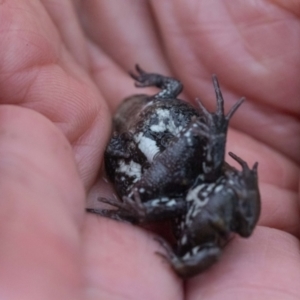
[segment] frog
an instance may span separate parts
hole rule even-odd
[[[89,211],[118,220],[124,220],[134,223],[141,223],[171,219],[183,214],[187,209],[185,194],[198,176],[204,182],[213,182],[221,175],[224,162],[227,132],[229,121],[245,99],[243,98],[236,102],[225,116],[224,101],[217,77],[213,75],[213,84],[216,96],[217,107],[215,112],[209,112],[199,99],[197,102],[197,108],[177,97],[183,89],[182,83],[176,79],[158,74],[145,72],[140,66],[136,65],[136,73],[130,72],[131,77],[136,81],[136,87],[144,87],[155,86],[161,90],[153,95],[139,94],[128,97],[122,102],[113,119],[113,133],[106,149],[104,157],[107,176],[114,186],[119,197],[122,201],[111,199],[99,198],[100,202],[108,203],[118,209],[90,209]]]
[[[174,250],[164,239],[157,237],[155,238],[162,246],[167,253],[157,252],[157,254],[165,259],[180,277],[187,278],[197,275],[207,269],[218,261],[222,253],[224,247],[232,238],[235,233],[244,238],[250,237],[259,219],[261,208],[261,202],[258,184],[257,161],[251,169],[245,161],[230,151],[229,155],[241,165],[242,170],[240,171],[226,163],[224,164],[223,173],[215,182],[210,183],[206,183],[196,180],[194,184],[187,193],[186,200],[188,204],[188,208],[186,213],[179,217],[173,222],[173,226],[177,242]]]
[[[167,220],[171,222],[176,243],[173,247],[161,237],[156,238],[166,252],[157,252],[181,278],[188,278],[197,275],[210,267],[218,261],[225,246],[233,235],[237,234],[245,238],[251,235],[258,221],[260,214],[260,197],[256,162],[251,169],[244,160],[230,151],[229,155],[242,167],[241,171],[233,167],[225,161],[225,151],[229,121],[245,99],[242,98],[234,104],[225,116],[224,101],[216,74],[212,76],[213,84],[216,96],[216,110],[210,113],[199,99],[196,107],[177,97],[183,89],[181,82],[174,78],[147,72],[137,65],[136,73],[130,72],[131,77],[136,81],[136,87],[156,86],[160,91],[154,95],[138,94],[128,97],[122,102],[113,119],[113,132],[104,155],[106,174],[113,184],[120,199],[110,199],[99,197],[100,202],[110,205],[114,208],[88,208],[87,211],[119,221],[123,221],[142,225],[146,223]]]

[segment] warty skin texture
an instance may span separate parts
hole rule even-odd
[[[168,261],[180,277],[191,277],[205,270],[219,259],[222,249],[234,232],[244,237],[250,236],[258,220],[260,213],[260,199],[257,176],[257,163],[251,168],[239,157],[230,152],[231,157],[242,166],[241,172],[230,166],[224,159],[225,155],[226,139],[229,120],[245,99],[240,99],[231,109],[226,116],[224,112],[224,102],[217,78],[212,76],[217,100],[217,110],[210,114],[199,100],[197,109],[186,102],[177,98],[182,89],[181,83],[175,79],[156,74],[147,73],[137,66],[137,74],[131,73],[138,87],[155,86],[162,90],[153,96],[142,95],[131,96],[123,101],[114,118],[114,131],[105,153],[106,172],[122,201],[100,198],[101,202],[107,203],[118,209],[89,209],[87,211],[117,220],[126,221],[137,224],[163,220],[171,220],[177,242],[175,249],[171,248],[167,242],[160,238],[156,238],[167,252],[158,254]]]

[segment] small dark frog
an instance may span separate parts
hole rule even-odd
[[[209,113],[199,100],[197,109],[177,97],[182,90],[182,85],[178,80],[157,74],[147,73],[137,66],[137,74],[131,74],[138,87],[155,86],[161,89],[156,95],[150,96],[142,94],[129,97],[121,104],[113,120],[113,133],[105,153],[105,161],[106,173],[116,189],[118,195],[122,201],[100,198],[99,201],[112,205],[115,209],[87,209],[87,211],[117,220],[127,221],[137,224],[162,220],[171,220],[177,244],[174,250],[163,240],[159,239],[168,254],[161,254],[181,277],[193,276],[206,269],[218,259],[225,244],[233,232],[247,238],[252,232],[260,215],[260,198],[257,180],[257,163],[250,169],[245,161],[233,154],[229,154],[243,167],[241,172],[224,162],[227,132],[229,120],[244,100],[240,99],[231,109],[226,116],[224,112],[224,102],[216,76],[212,78],[217,100],[216,112]]]
[[[218,260],[224,246],[234,232],[243,237],[249,237],[253,231],[260,214],[260,196],[258,187],[257,168],[258,164],[256,162],[251,170],[248,166],[247,163],[233,153],[229,153],[231,157],[237,161],[242,167],[242,171],[239,171],[227,164],[224,165],[224,174],[217,179],[215,183],[200,183],[196,181],[194,186],[188,191],[186,198],[188,205],[187,213],[178,218],[174,222],[174,228],[177,239],[177,243],[175,251],[162,239],[157,239],[167,251],[167,256],[161,253],[157,253],[166,259],[177,273],[182,277],[191,277],[201,272],[209,267]]]
[[[198,100],[198,110],[186,102],[177,98],[178,94],[182,91],[182,85],[178,80],[157,74],[147,73],[137,66],[136,69],[139,74],[130,74],[137,82],[137,87],[156,86],[162,90],[153,96],[143,95],[136,95],[125,99],[118,109],[113,121],[113,134],[105,153],[105,164],[107,175],[114,185],[119,196],[124,202],[106,199],[101,200],[118,208],[118,210],[99,210],[94,212],[113,218],[126,220],[137,223],[173,218],[184,213],[186,207],[185,194],[199,175],[203,182],[215,182],[221,174],[224,162],[226,139],[229,120],[244,100],[240,99],[231,109],[227,115],[224,114],[224,102],[216,76],[212,77],[217,100],[217,107],[216,112],[210,113]]]

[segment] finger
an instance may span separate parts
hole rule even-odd
[[[87,34],[91,39],[94,44],[108,54],[114,62],[122,67],[126,71],[132,68],[137,63],[146,68],[152,67],[155,70],[162,72],[168,70],[166,60],[164,56],[159,38],[148,2],[144,1],[138,1],[130,0],[126,2],[98,1],[81,1],[80,9],[79,11]]]
[[[85,238],[84,243],[86,246],[85,258],[86,272],[86,276],[88,283],[88,294],[91,299],[117,299],[148,300],[183,299],[182,281],[174,274],[169,265],[155,254],[159,247],[150,234],[145,234],[145,231],[137,227],[93,215],[88,216],[84,234]]]
[[[0,106],[0,188],[1,192],[0,211],[0,265],[1,299],[81,299],[83,288],[82,284],[80,250],[81,245],[80,232],[83,217],[85,193],[77,171],[71,147],[63,135],[54,125],[41,115],[28,109],[11,106]]]
[[[81,176],[88,187],[94,180],[99,167],[100,161],[110,129],[110,116],[104,100],[86,71],[79,66],[63,43],[58,30],[42,4],[39,0],[27,1],[12,0],[1,3],[0,34],[1,40],[5,40],[0,50],[0,82],[1,102],[5,104],[14,104],[27,107],[40,112],[59,127],[73,145]]]
[[[300,45],[299,30],[297,15],[290,14],[294,7],[294,1],[285,1],[284,10],[281,4],[267,1],[250,2],[214,1],[176,1],[151,1],[155,18],[160,21],[158,25],[169,61],[174,74],[184,82],[186,91],[191,99],[198,97],[212,106],[210,77],[212,73],[217,73],[224,96],[230,107],[233,104],[229,102],[244,96],[248,99],[244,105],[248,114],[237,114],[231,124],[237,128],[287,155],[299,163],[299,157],[300,141],[294,137],[299,135],[299,117],[300,109],[298,80],[300,67],[300,57],[294,49],[298,49]],[[285,22],[276,22],[283,19]]]
[[[165,75],[171,75],[172,72],[168,64],[168,60],[164,55],[163,46],[159,38],[159,32],[156,33],[156,27],[155,20],[153,20],[150,6],[145,2],[127,1],[126,3],[116,4],[112,2],[96,1],[92,2],[82,1],[78,5],[78,12],[87,36],[90,38],[89,48],[92,61],[92,73],[99,88],[100,88],[112,111],[114,111],[122,99],[133,94],[142,93],[156,93],[158,89],[150,88],[144,88],[138,91],[133,88],[133,80],[128,76],[128,72],[133,70],[135,64],[139,64],[149,72],[161,73]],[[182,94],[181,99],[186,97]]]
[[[290,235],[274,229],[259,227],[251,238],[247,239],[234,239],[225,249],[224,253],[219,262],[208,271],[196,277],[189,282],[187,286],[187,299],[191,300],[196,299],[211,299],[215,300],[238,299],[271,299],[278,300],[285,299],[290,300],[299,298],[300,292],[299,280],[300,278],[300,263],[299,240]]]
[[[85,37],[78,19],[76,13],[73,0],[39,0],[44,6],[52,20],[59,32],[60,36],[66,47],[79,64],[83,67],[88,71],[90,67],[90,62],[87,50],[86,44]]]

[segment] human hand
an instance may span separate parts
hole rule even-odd
[[[5,299],[182,299],[266,299],[296,299],[300,298],[299,197],[297,193],[299,176],[299,73],[299,5],[292,1],[255,2],[235,1],[106,1],[37,1],[8,0],[1,3],[0,91],[1,95],[0,118],[1,230],[1,251],[0,259],[1,297]],[[220,261],[206,272],[188,281],[184,290],[180,279],[154,253],[159,247],[151,235],[142,229],[85,213],[86,195],[95,189],[101,160],[110,131],[110,115],[124,97],[137,92],[127,72],[132,69],[135,63],[139,63],[145,70],[174,76],[184,83],[184,98],[193,101],[197,96],[212,110],[215,102],[210,74],[217,73],[228,109],[241,96],[248,98],[231,121],[227,148],[247,161],[251,165],[258,160],[262,206],[262,216],[254,234],[248,240],[236,238],[228,244]]]

